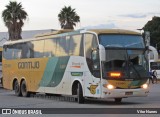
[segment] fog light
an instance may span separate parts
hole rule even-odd
[[[148,84],[144,84],[141,86],[143,89],[147,89],[148,88]]]

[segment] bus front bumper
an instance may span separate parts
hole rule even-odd
[[[150,89],[146,89],[140,88],[138,89],[111,89],[113,90],[104,89],[102,93],[102,98],[120,98],[135,97],[141,97],[148,96],[149,90]]]

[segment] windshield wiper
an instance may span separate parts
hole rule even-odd
[[[140,74],[133,64],[130,62],[130,56],[128,57],[129,65],[130,66],[131,66],[137,74],[138,76],[138,77],[142,78]],[[131,63],[131,64],[130,65],[130,63]]]
[[[126,52],[127,56],[124,55],[125,63],[124,64],[126,65],[123,65],[127,67],[124,67],[128,69],[126,69],[128,77],[130,78],[129,67],[129,63],[127,57],[128,59],[128,54],[126,49]]]

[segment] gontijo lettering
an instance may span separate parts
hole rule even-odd
[[[39,61],[35,61],[37,62],[18,62],[18,69],[38,69],[40,66]]]

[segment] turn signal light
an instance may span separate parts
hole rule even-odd
[[[109,75],[111,77],[121,77],[121,73],[119,72],[110,72]]]

